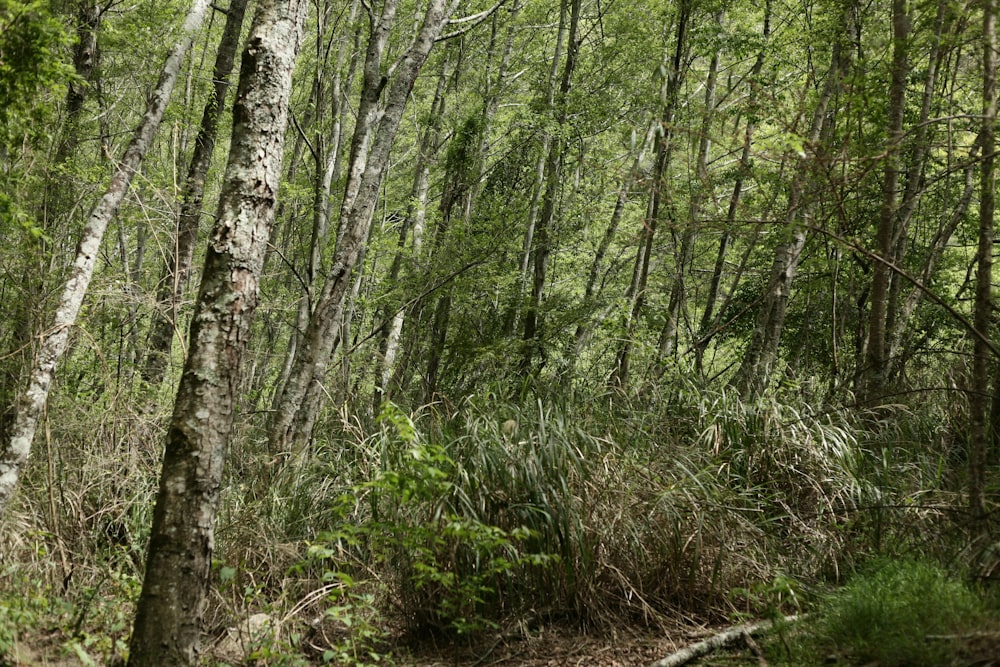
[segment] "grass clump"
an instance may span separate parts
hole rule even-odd
[[[985,606],[975,592],[936,565],[917,560],[903,559],[899,560],[879,560],[856,577],[845,587],[828,598],[821,623],[824,636],[838,649],[863,662],[875,661],[884,667],[908,665],[943,665],[956,648],[941,636],[956,635],[982,622],[985,617]]]

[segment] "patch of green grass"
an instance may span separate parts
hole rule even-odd
[[[987,617],[986,606],[974,590],[936,565],[913,559],[879,559],[863,570],[843,588],[829,595],[821,605],[817,618],[805,628],[806,636],[799,635],[788,656],[789,664],[818,664],[826,655],[839,654],[854,664],[876,663],[882,667],[929,666],[947,664],[958,647],[946,637],[959,635],[982,624]]]

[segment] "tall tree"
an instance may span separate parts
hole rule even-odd
[[[720,328],[723,308],[716,314],[722,280],[738,211],[744,192],[745,182],[751,174],[751,151],[760,113],[761,75],[765,60],[765,50],[771,35],[772,0],[766,0],[764,10],[762,36],[763,43],[749,74],[749,91],[747,97],[747,118],[743,136],[742,149],[727,209],[726,218],[720,240],[698,331],[698,338],[694,344],[695,362],[700,375],[704,373],[704,354],[711,340]]]
[[[954,12],[944,0],[938,3],[924,81],[919,117],[913,130],[904,185],[900,203],[894,241],[894,261],[898,263],[905,255],[909,224],[925,189],[927,163],[931,150],[933,137],[930,120],[932,108],[936,103],[935,98],[939,70],[947,47],[944,43],[945,30],[955,23],[948,17]],[[901,366],[895,362],[905,330],[916,305],[923,293],[911,285],[901,276],[894,272],[891,277],[886,316],[886,342],[885,347],[886,381],[891,382]],[[945,234],[937,234],[926,257],[923,278],[923,282],[932,274],[940,253],[947,244],[954,230]],[[904,296],[904,288],[911,288],[909,295]]]
[[[258,284],[273,220],[275,200],[279,187],[293,73],[309,4],[308,0],[262,0],[258,6],[242,60],[228,161],[189,339],[189,351],[169,424],[143,584],[130,645],[129,667],[193,665],[197,662],[202,619],[214,545],[214,529],[227,442],[232,424],[242,358],[258,301]]]
[[[445,106],[445,87],[447,79],[449,61],[447,57],[443,60],[426,127],[420,134],[410,200],[405,219],[401,222],[396,251],[387,278],[390,286],[397,285],[403,266],[404,254],[407,238],[412,236],[410,255],[416,261],[420,258],[426,221],[430,179],[431,164],[440,143],[441,124]],[[379,358],[381,366],[373,397],[373,407],[377,411],[383,399],[388,394],[407,308],[388,302],[379,312]]]
[[[389,82],[383,77],[382,64],[386,44],[396,16],[397,0],[385,0],[380,17],[371,16],[372,27],[364,68],[364,80],[352,144],[347,183],[341,209],[337,248],[328,277],[314,307],[308,326],[273,414],[269,437],[271,452],[301,454],[311,436],[319,405],[317,401],[308,399],[309,391],[318,396],[335,345],[339,337],[335,335],[344,314],[344,300],[351,282],[351,275],[368,235],[373,213],[388,164],[390,151],[414,83],[433,45],[460,0],[430,0],[418,32],[409,46],[392,68],[394,75]],[[379,115],[377,108],[386,87],[385,105]]]
[[[673,150],[672,140],[673,126],[683,75],[683,58],[686,50],[692,6],[691,0],[683,0],[679,3],[675,30],[674,47],[660,95],[661,109],[660,126],[656,135],[656,157],[646,218],[643,220],[631,282],[626,292],[629,307],[626,316],[625,331],[612,374],[612,384],[623,389],[628,386],[629,381],[632,349],[635,341],[637,327],[645,304],[650,262],[656,230],[661,217],[671,214],[672,194],[668,188],[667,174]]]
[[[525,345],[522,367],[526,371],[530,370],[534,353],[542,351],[541,330],[541,308],[551,247],[550,232],[555,214],[558,192],[562,186],[561,177],[564,150],[567,142],[563,134],[563,127],[566,123],[568,114],[568,98],[578,58],[579,47],[578,34],[582,0],[563,0],[561,16],[570,15],[566,43],[566,54],[558,90],[550,90],[548,107],[552,114],[555,130],[552,136],[547,136],[545,163],[543,173],[541,204],[537,222],[529,225],[531,240],[525,243],[531,249],[532,277],[532,286],[526,311],[523,338]],[[553,67],[558,60],[558,51]]]
[[[226,21],[217,51],[212,80],[215,86],[205,107],[184,185],[172,249],[164,265],[157,293],[158,308],[153,312],[143,374],[146,381],[153,385],[159,384],[165,372],[178,319],[178,311],[193,259],[202,213],[206,181],[214,150],[219,120],[224,106],[243,24],[247,0],[232,0],[226,12]]]
[[[869,332],[865,358],[866,366],[863,373],[860,394],[863,401],[877,400],[884,390],[887,366],[886,324],[891,273],[890,269],[897,232],[897,192],[900,174],[899,154],[902,140],[906,90],[909,71],[908,60],[908,44],[910,20],[905,0],[892,0],[892,32],[893,50],[885,156],[882,197],[876,240],[877,252],[887,261],[874,263],[870,301]]]
[[[21,469],[28,458],[38,422],[47,402],[56,366],[66,349],[70,330],[75,323],[94,271],[104,233],[129,189],[130,184],[148,150],[165,111],[184,59],[208,9],[209,0],[195,0],[184,22],[179,40],[168,55],[155,88],[150,96],[146,112],[118,165],[104,194],[91,211],[77,247],[76,257],[56,311],[37,351],[28,386],[18,397],[13,423],[9,435],[0,445],[0,511],[4,510],[17,485]]]
[[[662,375],[666,360],[674,353],[682,306],[685,301],[686,284],[696,240],[696,235],[705,200],[711,188],[708,160],[711,143],[710,134],[715,113],[716,93],[721,45],[712,53],[705,85],[705,100],[696,158],[695,171],[689,203],[687,220],[683,227],[681,244],[676,256],[673,283],[669,297],[665,323],[661,331],[658,346],[656,369],[657,375]],[[721,33],[724,27],[725,16],[721,11],[717,16],[717,22]]]
[[[996,178],[995,167],[997,101],[996,96],[997,56],[997,39],[996,30],[997,0],[983,0],[983,63],[982,126],[980,138],[983,154],[980,170],[980,193],[978,242],[974,316],[973,324],[978,334],[974,340],[973,364],[969,401],[968,486],[970,515],[979,531],[983,531],[986,514],[985,495],[985,482],[987,455],[990,440],[988,431],[989,375],[991,356],[990,342],[993,307],[992,300],[995,197]]]
[[[77,40],[73,53],[74,68],[78,78],[70,84],[66,99],[66,118],[57,150],[56,163],[64,163],[76,149],[79,142],[79,122],[98,61],[98,42],[97,37],[103,9],[100,4],[89,0],[80,0],[77,9]]]
[[[805,197],[812,161],[803,155],[796,166],[791,182],[783,220],[782,241],[776,246],[772,263],[749,343],[732,383],[743,396],[758,396],[767,388],[777,358],[792,284],[796,275],[807,238],[807,227],[801,222],[808,207]],[[813,112],[807,140],[808,146],[819,154],[823,154],[821,139],[831,120],[828,110],[833,97],[840,89],[851,60],[850,44],[855,39],[856,23],[854,6],[849,4],[844,10],[835,35],[831,55],[831,64]]]

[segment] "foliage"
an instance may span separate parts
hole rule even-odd
[[[370,515],[362,523],[343,527],[340,532],[320,536],[323,541],[335,544],[344,539],[365,549],[372,565],[398,574],[395,594],[418,627],[450,630],[460,635],[475,633],[496,625],[487,610],[496,599],[499,583],[527,567],[545,567],[552,559],[549,555],[524,549],[532,533],[522,526],[507,530],[484,522],[452,506],[455,490],[456,464],[442,447],[424,442],[411,420],[390,404],[384,405],[380,420],[396,432],[385,444],[403,446],[388,455],[385,467],[375,479],[356,488],[354,502],[365,505]],[[312,547],[309,555],[329,558],[336,553],[331,547]],[[331,571],[325,577],[343,576]]]
[[[83,586],[75,599],[66,597],[39,578],[30,578],[28,571],[10,566],[2,575],[14,594],[0,596],[0,664],[25,664],[39,660],[38,651],[47,643],[54,651],[74,655],[82,665],[108,664],[123,659],[127,652],[127,641],[133,606],[142,582],[130,574],[111,568],[91,585]]]
[[[815,615],[800,631],[805,634],[785,648],[793,652],[786,656],[792,664],[812,663],[815,656],[839,654],[859,663],[876,662],[887,667],[910,665],[943,665],[959,651],[961,634],[983,625],[986,617],[986,607],[981,597],[966,584],[934,563],[910,558],[876,558],[869,562],[841,589],[830,593],[821,600]]]
[[[390,636],[401,627],[467,641],[512,621],[560,619],[587,629],[796,612],[875,554],[913,554],[963,566],[973,549],[960,521],[967,462],[972,337],[955,316],[971,313],[981,148],[980,11],[913,3],[894,259],[922,288],[894,273],[891,367],[880,399],[858,405],[868,339],[875,225],[883,206],[891,35],[885,1],[851,6],[850,62],[825,112],[818,142],[808,133],[843,29],[844,3],[598,3],[581,12],[577,64],[558,136],[545,97],[568,49],[557,28],[564,3],[513,3],[452,27],[462,33],[437,45],[414,87],[388,163],[373,226],[353,275],[334,356],[323,360],[317,426],[301,459],[266,449],[268,421],[318,288],[306,270],[319,207],[333,211],[329,243],[316,249],[318,281],[336,273],[337,212],[344,195],[370,16],[349,2],[317,2],[294,84],[292,118],[271,248],[237,397],[217,534],[218,575],[208,624],[221,627],[260,611],[282,621],[252,647],[257,663],[383,664],[402,659]],[[175,246],[175,214],[201,108],[211,88],[212,45],[222,24],[216,17],[197,41],[160,135],[118,216],[51,396],[48,422],[1,535],[0,649],[32,627],[59,627],[60,646],[97,662],[121,654],[150,524],[165,421],[171,407],[198,279],[186,279],[167,381],[154,388],[137,377],[164,262]],[[182,7],[174,2],[103,6],[93,78],[84,86],[68,66],[72,2],[0,0],[0,268],[0,435],[76,240],[73,235],[141,108]],[[860,658],[888,660],[866,632],[881,615],[888,638],[913,615],[920,586],[946,600],[937,623],[977,623],[967,589],[919,559],[865,567],[844,592],[825,599],[822,635]],[[806,246],[787,290],[776,359],[763,395],[747,399],[728,386],[759,324],[777,250],[799,229],[807,231]],[[545,254],[532,243],[552,136],[562,149]],[[676,108],[666,119],[660,91],[676,48],[682,7],[691,9]],[[537,267],[544,266],[536,367],[523,368],[523,328]],[[388,89],[419,7],[405,2],[388,39],[382,67]],[[56,157],[71,124],[60,101],[70,81],[87,93],[72,156]],[[608,378],[628,347],[632,383],[611,388]],[[215,209],[222,153],[207,176],[204,211]],[[382,346],[395,316],[403,323],[394,357]],[[714,104],[705,96],[713,60],[719,69]],[[459,14],[474,15],[492,3],[463,3]],[[702,140],[707,141],[705,174],[697,166]],[[650,267],[644,289],[636,281],[646,259]],[[707,333],[698,323],[710,309],[715,315]],[[327,197],[321,190],[325,168],[333,181]],[[427,194],[414,186],[427,168]],[[674,321],[674,341],[660,340]]]
[[[33,0],[27,3],[16,0],[1,0],[0,5],[0,96],[5,102],[0,108],[0,138],[6,142],[23,129],[42,120],[40,109],[35,103],[39,92],[57,85],[64,85],[74,72],[65,59],[65,48],[70,40],[62,23],[51,16],[48,0]]]

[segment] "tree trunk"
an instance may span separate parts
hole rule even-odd
[[[711,191],[711,184],[707,164],[711,144],[710,139],[711,126],[715,113],[715,100],[719,61],[719,50],[712,55],[705,87],[705,102],[696,163],[696,176],[689,204],[689,213],[683,233],[680,251],[677,255],[674,280],[669,297],[666,320],[659,339],[655,374],[659,378],[666,369],[666,360],[673,355],[676,348],[676,338],[682,308],[685,302],[685,280],[692,258],[704,200],[707,193]],[[717,17],[720,33],[724,27],[724,14],[720,12]]]
[[[600,292],[597,285],[598,277],[603,269],[605,257],[616,234],[632,189],[640,175],[641,165],[645,161],[648,147],[654,143],[654,139],[659,123],[651,124],[627,174],[623,178],[617,194],[610,221],[598,246],[586,282],[582,304],[585,311],[585,320],[577,326],[574,337],[573,353],[568,361],[573,366],[582,353],[593,332],[594,327],[605,319],[614,307],[613,303],[608,304],[596,318],[588,313],[596,299],[595,291]]]
[[[887,260],[892,261],[897,231],[897,193],[900,169],[899,151],[902,139],[907,77],[909,72],[908,51],[909,17],[906,8],[906,0],[892,0],[892,17],[893,49],[884,176],[882,180],[882,196],[876,240],[877,252]],[[887,366],[886,323],[891,273],[887,262],[874,262],[870,299],[871,305],[865,363],[859,395],[862,403],[877,401],[884,392]]]
[[[75,260],[53,319],[42,338],[34,363],[28,386],[18,398],[9,438],[4,440],[0,454],[0,514],[4,511],[16,487],[22,466],[27,461],[38,421],[45,407],[56,367],[67,346],[70,329],[75,323],[92,277],[104,233],[128,190],[132,179],[150,146],[170,97],[184,58],[209,6],[209,0],[195,0],[182,28],[181,38],[167,58],[155,89],[149,99],[147,110],[119,164],[105,193],[92,210],[81,235]]]
[[[810,172],[810,161],[802,157],[793,177],[783,223],[789,239],[776,247],[768,281],[749,342],[740,366],[731,383],[743,397],[758,397],[768,386],[777,356],[785,318],[790,289],[795,277],[807,237],[805,229],[798,221],[803,214],[804,192]],[[855,22],[851,16],[852,8],[846,8],[842,23],[844,29],[833,46],[830,69],[813,115],[809,136],[809,145],[818,152],[823,150],[820,142],[824,129],[830,121],[827,111],[834,94],[839,90],[848,68],[850,57],[846,44],[855,31]]]
[[[503,53],[496,74],[491,76],[490,70],[496,51],[497,29],[497,14],[493,16],[490,41],[484,64],[484,91],[481,114],[467,118],[461,131],[463,135],[461,146],[453,143],[449,150],[441,203],[442,219],[435,232],[432,255],[424,261],[436,262],[437,252],[445,239],[454,204],[462,201],[462,218],[467,230],[472,216],[482,177],[483,164],[488,153],[491,129],[500,101],[501,87],[507,75],[518,24],[516,19],[524,2],[519,0],[511,7]],[[451,277],[429,291],[436,292],[440,289],[428,337],[425,372],[422,377],[419,402],[423,402],[437,391],[437,376],[446,343],[452,298]],[[382,381],[401,390],[409,381],[408,367],[415,347],[423,342],[418,329],[425,308],[430,299],[424,295],[415,299],[412,308],[399,310],[394,318],[390,335],[391,346],[387,348],[386,361],[396,361],[404,317],[414,329],[400,365],[392,371],[387,367]],[[414,253],[419,255],[418,229],[414,226]],[[521,275],[523,292],[527,265],[523,265]],[[478,135],[478,145],[473,146],[472,141]],[[423,218],[417,218],[421,224],[420,230],[422,235]],[[512,316],[505,324],[514,325]],[[456,81],[460,71],[456,69],[455,75]],[[458,62],[462,62],[460,52]]]
[[[420,31],[395,67],[395,75],[389,84],[382,78],[381,58],[395,15],[395,0],[387,0],[370,40],[365,66],[365,79],[352,148],[348,180],[340,217],[340,238],[328,278],[320,295],[272,419],[269,440],[271,452],[301,455],[312,433],[295,432],[294,423],[314,423],[316,419],[297,419],[310,384],[324,377],[336,339],[334,332],[342,317],[343,302],[361,246],[368,235],[368,229],[388,162],[389,154],[415,79],[458,0],[430,0]],[[389,87],[384,110],[375,133],[374,110],[385,86]]]
[[[744,133],[744,140],[737,173],[729,201],[725,225],[720,240],[704,309],[698,331],[698,339],[694,345],[696,367],[700,377],[704,374],[704,354],[720,323],[715,313],[733,229],[734,228],[746,178],[751,175],[751,153],[753,138],[756,128],[756,118],[760,111],[758,101],[760,86],[760,75],[763,69],[765,52],[763,48],[758,53],[749,75],[748,116]],[[765,45],[769,42],[771,31],[771,22],[772,0],[765,0],[762,37]],[[719,318],[725,310],[720,309]]]
[[[66,118],[59,143],[55,160],[57,164],[65,163],[75,151],[79,142],[79,121],[98,60],[98,49],[97,36],[102,14],[102,6],[90,0],[81,0],[78,11],[77,24],[77,42],[74,48],[73,59],[74,69],[78,79],[70,83],[66,99]]]
[[[129,667],[193,665],[197,660],[205,593],[208,587],[214,540],[214,526],[227,441],[233,420],[241,362],[258,298],[258,284],[274,213],[275,200],[281,175],[284,140],[293,71],[309,3],[304,0],[281,2],[263,0],[259,6],[243,58],[238,93],[233,112],[233,130],[229,158],[189,339],[189,353],[181,379],[168,432],[143,585],[130,647]]]
[[[445,107],[445,88],[448,76],[449,60],[446,56],[443,60],[427,124],[418,144],[418,151],[410,200],[406,217],[401,223],[397,246],[387,279],[389,286],[397,286],[403,265],[407,237],[412,235],[410,254],[412,261],[419,261],[425,226],[432,159],[438,150],[440,141],[440,127]],[[379,351],[380,369],[373,396],[373,408],[377,415],[384,397],[388,395],[406,311],[397,305],[388,304],[380,309],[376,321],[380,322]]]
[[[984,0],[983,37],[983,117],[981,135],[983,154],[980,176],[979,232],[974,317],[974,326],[980,335],[975,337],[973,358],[972,379],[969,396],[968,492],[970,514],[978,537],[986,531],[985,472],[989,440],[987,416],[990,389],[989,374],[991,355],[990,347],[992,307],[991,301],[995,200],[995,149],[997,43],[996,30],[997,0]]]
[[[217,53],[213,73],[214,90],[205,107],[182,194],[174,245],[170,256],[163,268],[157,294],[158,308],[153,311],[143,377],[151,385],[158,386],[164,377],[178,320],[178,312],[193,259],[201,219],[206,180],[215,146],[219,119],[224,107],[248,0],[231,0]]]
[[[363,25],[356,20],[359,0],[352,0],[348,23],[355,26],[352,37],[352,42],[342,41],[339,48],[332,85],[331,98],[333,125],[332,131],[333,143],[328,153],[322,179],[314,178],[314,186],[317,190],[314,199],[313,226],[310,241],[310,268],[307,280],[308,284],[300,301],[294,330],[290,334],[287,347],[284,353],[285,359],[272,398],[271,411],[276,410],[284,386],[288,379],[302,337],[308,325],[310,315],[315,304],[316,292],[319,285],[319,273],[323,251],[328,241],[329,226],[332,202],[330,195],[333,182],[339,178],[342,171],[344,158],[343,141],[347,117],[351,114],[348,95],[352,89],[359,59],[360,42]],[[341,71],[348,52],[352,53],[345,77]],[[304,135],[300,133],[297,140],[305,145]],[[316,168],[320,169],[321,160],[316,160]],[[316,107],[315,101],[309,107]],[[279,203],[279,217],[282,208]]]
[[[674,52],[670,64],[669,73],[661,91],[662,114],[660,131],[656,135],[656,158],[647,217],[644,221],[637,251],[632,280],[626,294],[630,301],[630,307],[626,317],[624,339],[618,352],[611,378],[611,385],[624,390],[629,384],[631,352],[636,335],[636,329],[644,307],[650,262],[656,228],[663,208],[670,208],[670,204],[663,206],[668,197],[666,173],[669,166],[672,149],[672,128],[682,76],[681,67],[683,55],[686,47],[686,38],[691,8],[691,0],[682,0],[679,5]]]
[[[542,321],[541,306],[545,286],[548,261],[551,250],[549,232],[554,219],[556,198],[561,187],[562,158],[565,141],[560,132],[567,119],[567,99],[572,83],[579,47],[577,36],[580,14],[581,0],[563,0],[561,17],[569,10],[569,24],[566,41],[566,56],[562,71],[558,93],[550,99],[550,106],[557,129],[553,135],[547,136],[548,140],[541,202],[538,220],[529,226],[531,233],[532,287],[526,312],[522,339],[524,343],[522,365],[522,370],[525,374],[531,370],[533,356],[537,352],[544,357],[544,351],[541,336]]]
[[[949,4],[943,0],[938,4],[933,41],[929,57],[922,99],[920,116],[913,133],[912,153],[899,208],[895,259],[898,264],[905,255],[906,233],[922,192],[925,169],[933,138],[929,136],[931,111],[939,70],[946,51],[944,33],[951,23]],[[914,309],[922,294],[920,290],[913,288],[904,300],[903,295],[904,286],[909,285],[901,277],[892,273],[886,319],[886,374],[888,382],[892,382],[899,372],[899,365],[896,361],[905,330]],[[940,250],[936,250],[936,242],[942,238],[939,230],[925,261],[925,267],[929,265],[930,272],[925,271],[922,282],[926,283],[954,230],[944,236]],[[966,177],[970,201],[973,188],[971,166]],[[978,151],[978,141],[975,145]]]

